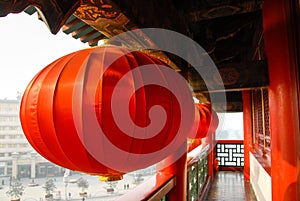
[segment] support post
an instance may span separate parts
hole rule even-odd
[[[36,158],[37,154],[34,152],[32,152],[31,155],[31,179],[34,179],[36,176],[36,166],[35,168],[36,164]]]
[[[18,178],[18,162],[19,154],[17,152],[13,152],[15,153],[12,153],[12,177],[16,179]]]
[[[299,7],[299,2],[290,0],[265,0],[263,7],[263,24],[265,43],[265,48],[269,66],[270,87],[269,88],[270,122],[271,138],[271,167],[272,189],[272,201],[289,201],[300,200],[300,196],[299,155],[300,157],[299,149],[300,145],[299,140],[299,92],[297,88],[299,85],[299,78],[297,74],[298,68],[296,52],[299,48],[299,41],[291,40],[294,32],[297,32],[297,23],[293,24],[294,20],[299,22],[295,15],[292,15],[294,7],[292,5]]]
[[[251,110],[251,106],[250,91],[247,90],[242,92],[243,104],[243,113],[244,141],[244,180],[250,181],[250,152],[252,148],[252,125],[251,114],[252,116]]]
[[[185,142],[178,150],[179,154],[185,151],[183,155],[175,162],[172,164],[165,167],[166,164],[169,164],[169,161],[172,161],[173,157],[175,157],[177,153],[175,153],[162,161],[157,165],[157,169],[162,172],[175,175],[176,177],[176,184],[174,188],[166,195],[168,201],[171,201],[186,200],[187,184],[187,145]]]

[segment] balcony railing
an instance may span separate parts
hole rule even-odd
[[[156,174],[146,181],[138,186],[132,191],[131,191],[117,199],[117,201],[130,200],[151,201],[155,201],[160,200],[162,201],[167,199],[165,197],[169,191],[175,186],[176,182],[176,177],[173,175],[160,172],[157,172]]]
[[[188,158],[190,159],[188,163],[187,172],[187,201],[196,201],[204,192],[208,183],[208,163],[209,145],[207,145],[204,149],[201,145],[195,149],[188,154]]]
[[[188,153],[187,170],[187,194],[186,201],[193,201],[198,199],[207,190],[209,181],[208,168],[208,163],[209,145],[203,148],[201,145]],[[168,194],[176,184],[176,175],[170,174],[163,172],[157,172],[156,174],[146,181],[138,186],[133,190],[122,196],[117,201],[128,200],[155,201],[159,200],[162,201],[166,201]]]

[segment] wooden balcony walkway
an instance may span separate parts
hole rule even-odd
[[[216,176],[211,189],[208,194],[207,201],[257,201],[257,200],[250,184],[250,182],[244,180],[243,172],[235,171],[237,172],[229,171],[219,171]]]

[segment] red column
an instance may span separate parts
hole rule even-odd
[[[250,163],[249,154],[251,150],[252,146],[252,120],[251,115],[252,117],[251,106],[250,91],[244,91],[242,92],[243,104],[243,113],[244,141],[244,179],[246,180],[250,180]]]
[[[173,161],[172,160],[174,156],[175,158],[176,154],[175,152],[174,155],[170,156],[159,163],[158,162],[157,168],[159,171],[168,173],[176,175],[176,184],[174,188],[167,194],[167,200],[170,201],[181,201],[186,200],[187,184],[187,154],[186,152],[187,148],[187,144],[183,144],[178,150],[179,154],[183,152],[180,152],[185,150],[185,154],[182,155],[177,161],[170,165],[162,169],[160,168],[165,166],[165,164],[169,164],[169,161]]]
[[[297,163],[299,164],[299,153],[297,154],[297,148],[299,152],[299,121],[297,90],[295,86],[295,74],[292,73],[296,67],[294,61],[295,59],[289,38],[290,33],[295,31],[296,27],[291,27],[290,24],[292,19],[289,12],[290,5],[292,1],[286,0],[265,0],[263,7],[263,23],[265,42],[265,48],[269,66],[270,87],[269,88],[270,122],[271,136],[271,166],[272,188],[272,201],[291,201],[300,200],[299,191],[299,165],[297,168]]]

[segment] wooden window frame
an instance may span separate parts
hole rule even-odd
[[[271,147],[270,126],[269,113],[269,109],[268,88],[261,88],[257,89],[251,91],[251,101],[252,123],[252,151],[255,157],[269,174],[271,173]]]

